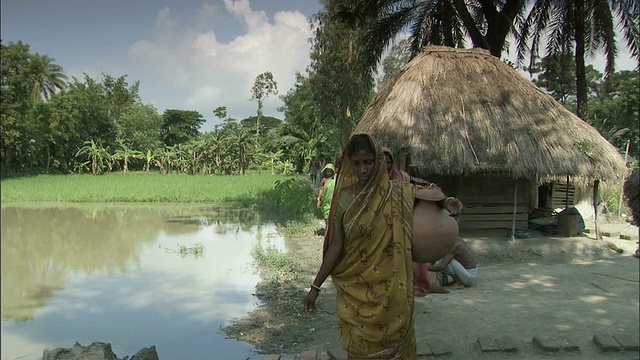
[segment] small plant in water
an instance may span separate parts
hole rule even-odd
[[[197,243],[192,246],[193,247],[188,247],[184,245],[177,244],[178,249],[177,251],[172,249],[166,248],[163,249],[167,252],[174,253],[178,253],[179,255],[183,257],[187,255],[194,255],[195,258],[198,258],[204,256],[204,247],[202,243]]]

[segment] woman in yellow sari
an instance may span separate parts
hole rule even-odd
[[[414,185],[389,180],[384,157],[380,148],[373,138],[365,134],[353,135],[343,153],[329,218],[328,230],[325,237],[323,262],[305,300],[305,309],[310,312],[314,311],[316,299],[326,278],[331,275],[337,290],[337,314],[339,321],[341,343],[351,359],[416,359],[416,346],[413,319],[414,308],[411,245],[413,210],[415,191]]]

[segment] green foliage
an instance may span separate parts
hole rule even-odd
[[[624,214],[629,215],[631,212],[624,200],[621,201],[622,189],[622,183],[614,183],[600,188],[598,195],[598,202],[600,210],[608,219],[618,219],[620,215]]]
[[[282,120],[271,116],[260,116],[260,129],[259,133],[264,136],[265,136],[282,124]],[[255,129],[257,125],[258,121],[258,116],[251,116],[240,121],[240,124],[244,127],[248,129]]]
[[[389,53],[382,62],[382,68],[384,75],[381,79],[378,80],[378,89],[380,89],[385,83],[399,74],[401,70],[408,62],[411,58],[411,45],[408,38],[406,38],[393,45]]]
[[[318,211],[315,206],[315,193],[304,178],[300,177],[294,177],[284,180],[279,180],[275,182],[275,186],[271,190],[263,192],[259,200],[258,207],[263,210],[271,217],[273,221],[279,224],[283,224],[289,221],[296,222],[304,222],[309,220]]]
[[[616,72],[606,78],[589,64],[586,69],[586,77],[589,90],[589,113],[587,121],[597,129],[610,142],[622,152],[626,151],[626,144],[630,142],[630,155],[636,158],[640,157],[640,131],[638,127],[640,95],[640,79],[638,70]],[[575,62],[563,55],[551,55],[546,57],[532,69],[532,73],[537,75],[535,83],[549,93],[571,111],[576,112],[576,89],[571,79],[575,78]],[[590,156],[588,149],[583,149],[586,155]]]
[[[306,167],[313,159],[331,157],[340,149],[340,137],[337,129],[330,124],[320,121],[320,107],[315,102],[313,85],[309,79],[300,73],[296,73],[296,82],[293,88],[280,97],[284,104],[279,110],[285,112],[285,119],[282,125],[275,130],[270,151],[284,150],[283,159],[289,160],[299,174],[304,172]]]
[[[276,81],[275,81],[271,72],[267,71],[258,75],[255,80],[254,84],[251,90],[252,97],[251,98],[252,100],[256,100],[258,104],[257,116],[256,121],[256,135],[260,135],[263,101],[270,95],[277,95],[278,91]]]
[[[173,109],[166,109],[162,116],[163,120],[162,126],[160,129],[160,134],[162,142],[167,146],[172,146],[183,143],[196,138],[199,134],[199,128],[205,121],[201,114],[196,111],[177,110]]]
[[[524,57],[525,53],[529,52],[529,63],[533,64],[540,55],[540,43],[546,42],[546,55],[564,56],[572,55],[575,64],[576,114],[585,121],[588,116],[588,93],[587,72],[585,62],[586,57],[591,55],[600,50],[604,51],[606,61],[605,74],[610,77],[614,72],[616,52],[616,33],[614,24],[616,20],[620,23],[629,48],[634,56],[638,59],[640,48],[640,34],[638,30],[638,16],[640,12],[637,2],[629,1],[535,1],[527,16],[520,22],[517,37],[519,63]]]
[[[40,55],[36,53],[32,58],[30,64],[30,71],[31,77],[30,81],[31,85],[31,97],[35,100],[47,100],[58,90],[64,89],[66,85],[67,76],[65,75],[61,66],[53,63],[54,59],[46,55]]]
[[[161,143],[159,130],[162,125],[162,117],[158,114],[156,109],[152,105],[146,104],[134,103],[123,112],[117,124],[118,130],[119,138],[127,141],[133,149],[144,151],[159,149]]]
[[[640,158],[640,130],[638,126],[640,97],[640,74],[639,70],[617,72],[599,84],[597,96],[589,102],[590,111],[588,121],[595,127],[613,144],[619,148],[621,152],[625,152],[627,143],[631,143],[629,154],[637,159]]]
[[[298,270],[299,266],[293,257],[290,253],[281,252],[272,247],[265,248],[267,249],[258,248],[253,252],[253,256],[258,266],[267,268],[269,270],[262,274],[268,277],[262,281],[281,283],[279,284],[295,281],[301,272]]]
[[[313,120],[323,124],[329,128],[336,130],[335,135],[341,148],[346,143],[357,121],[373,96],[374,79],[372,74],[363,63],[358,52],[358,40],[364,33],[364,29],[352,26],[336,18],[334,6],[342,5],[341,0],[326,0],[325,9],[315,15],[314,19],[319,25],[312,40],[311,62],[309,76],[309,80],[312,91],[310,100],[315,104],[317,110]]]
[[[118,124],[123,113],[140,100],[138,94],[139,86],[139,82],[136,81],[132,86],[129,86],[126,80],[126,74],[117,78],[107,74],[103,74],[102,84],[105,90],[105,96],[107,104],[108,104],[109,112],[115,123]]]
[[[197,243],[192,246],[193,247],[188,247],[184,245],[178,245],[178,252],[181,256],[192,255],[197,258],[204,256],[204,245],[201,243]]]
[[[102,145],[91,140],[86,142],[84,146],[76,152],[76,157],[82,158],[86,156],[87,162],[91,164],[91,173],[94,175],[98,175],[104,172],[106,163],[110,156],[108,152]]]
[[[164,247],[159,245],[159,248],[163,249],[166,253],[175,253],[179,255],[179,256],[183,258],[189,255],[193,255],[195,259],[199,258],[204,257],[204,245],[199,242],[193,245],[194,246],[189,247],[185,245],[177,244],[177,250],[172,249]]]

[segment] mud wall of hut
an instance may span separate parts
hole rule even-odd
[[[438,184],[447,195],[459,198],[465,207],[459,217],[459,225],[461,230],[489,229],[511,229],[514,215],[514,199],[516,203],[515,209],[516,229],[521,230],[528,230],[528,210],[536,207],[537,201],[535,187],[531,182],[520,180],[516,181],[507,175],[490,174],[486,175],[473,175],[465,177],[428,176],[427,180]]]

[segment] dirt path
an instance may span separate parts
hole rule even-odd
[[[575,353],[548,354],[532,346],[532,338],[544,336],[567,339],[580,347],[579,358],[595,358],[638,359],[638,351],[602,354],[592,341],[593,334],[614,335],[627,334],[637,341],[639,332],[639,260],[630,256],[636,245],[638,229],[627,224],[608,224],[603,229],[634,236],[634,241],[606,238],[625,251],[619,255],[588,236],[569,238],[549,237],[533,232],[536,237],[509,241],[505,231],[462,234],[476,254],[479,265],[479,280],[476,286],[443,294],[432,294],[416,299],[416,330],[419,354],[426,358],[435,343],[449,352],[445,359],[499,358],[513,358],[512,354],[490,353],[489,357],[480,352],[476,342],[479,337],[498,338],[509,335],[518,350],[518,359],[577,358]],[[225,330],[228,335],[253,344],[264,353],[296,353],[311,349],[326,349],[339,345],[335,314],[335,292],[328,279],[317,302],[320,310],[311,316],[303,312],[302,300],[320,264],[322,238],[310,234],[289,239],[289,250],[299,261],[295,271],[301,275],[290,281],[265,281],[257,289],[264,306]]]

